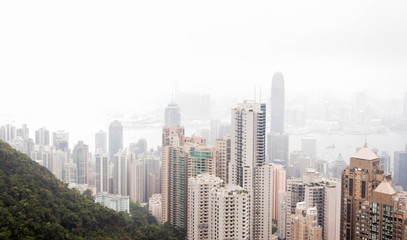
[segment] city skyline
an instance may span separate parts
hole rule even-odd
[[[125,2],[121,5],[112,5],[95,1],[75,2],[63,7],[61,2],[48,5],[44,2],[37,4],[26,2],[29,7],[21,9],[13,2],[1,3],[0,22],[0,29],[6,37],[0,39],[0,61],[2,68],[0,79],[7,82],[8,89],[16,89],[20,97],[14,97],[14,91],[4,91],[0,96],[0,101],[8,103],[3,108],[0,118],[12,121],[21,118],[30,119],[34,116],[57,123],[80,124],[74,117],[68,116],[67,111],[89,116],[93,122],[106,117],[105,113],[115,114],[136,108],[142,109],[152,106],[165,106],[169,101],[176,85],[182,91],[209,94],[218,102],[229,98],[238,97],[236,102],[253,97],[254,88],[261,88],[264,101],[270,92],[270,80],[276,71],[284,72],[287,95],[305,92],[317,92],[333,91],[344,94],[361,91],[373,93],[379,91],[382,96],[402,98],[407,87],[407,71],[404,67],[407,62],[406,34],[401,30],[407,28],[407,3],[389,4],[382,1],[365,1],[356,4],[352,1],[343,1],[339,4],[329,4],[323,1],[295,1],[291,4],[283,2],[250,4],[226,1],[214,8],[210,8],[211,2],[203,5],[178,1],[171,4],[161,1],[162,7],[157,8],[150,3]],[[28,107],[31,98],[38,103],[47,103],[47,107]],[[70,14],[75,14],[75,18],[70,21]],[[47,30],[51,27],[56,35]],[[148,13],[155,8],[154,14]],[[228,11],[230,5],[234,11]],[[223,11],[229,13],[224,17]],[[231,91],[223,91],[227,87]]]
[[[296,240],[407,239],[407,53],[407,1],[347,0],[336,2],[322,0],[260,1],[210,0],[201,2],[182,0],[135,1],[125,0],[118,2],[93,0],[61,2],[47,0],[0,1],[0,103],[0,181],[5,197],[0,198],[0,212],[5,217],[0,226],[2,238],[64,238],[211,239]]]

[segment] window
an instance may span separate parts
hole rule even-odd
[[[351,177],[349,180],[349,196],[353,196],[353,180]]]
[[[366,181],[362,181],[361,188],[361,198],[366,198]]]

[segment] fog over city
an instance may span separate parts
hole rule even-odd
[[[165,239],[312,239],[407,239],[407,164],[407,1],[349,0],[335,2],[323,0],[253,1],[118,1],[75,0],[71,1],[0,1],[0,200],[0,216],[5,219],[0,225],[0,238],[60,238]],[[104,206],[125,214],[106,211]],[[27,155],[21,155],[11,147]]]
[[[93,146],[93,133],[100,129],[106,129],[111,120],[118,119],[128,123],[141,116],[162,125],[164,118],[164,109],[177,91],[205,95],[209,94],[211,105],[210,119],[230,120],[230,109],[243,100],[256,98],[269,104],[272,77],[275,71],[282,72],[285,79],[286,109],[301,109],[306,112],[318,109],[349,107],[357,94],[363,92],[371,108],[377,113],[374,118],[400,118],[402,113],[402,100],[407,89],[407,14],[407,4],[402,1],[343,1],[335,3],[323,1],[206,1],[201,3],[185,1],[169,1],[148,2],[126,1],[115,3],[104,1],[72,1],[65,3],[50,1],[20,2],[9,1],[0,3],[0,77],[2,84],[0,122],[18,124],[27,123],[32,130],[44,126],[54,131],[61,129],[70,132],[71,143],[83,140]],[[154,138],[142,129],[139,134],[133,133],[135,140],[125,135],[125,145],[146,137],[151,148],[160,144],[160,135]],[[188,133],[188,122],[183,121]],[[359,146],[365,140],[361,136]]]

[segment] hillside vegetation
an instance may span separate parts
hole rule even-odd
[[[169,225],[158,226],[153,216],[144,208],[137,204],[131,203],[131,216],[123,213],[118,213],[92,201],[75,190],[69,189],[66,184],[55,178],[52,173],[29,158],[24,154],[20,153],[13,149],[6,143],[0,140],[0,239],[183,239],[184,235],[182,231],[175,229]]]

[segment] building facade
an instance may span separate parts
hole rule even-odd
[[[109,156],[111,160],[115,154],[118,153],[119,149],[123,149],[123,127],[122,125],[118,120],[114,121],[109,125]]]
[[[350,159],[350,166],[344,170],[342,174],[341,193],[341,239],[351,240],[352,239],[362,239],[362,237],[366,237],[366,231],[361,231],[361,229],[357,229],[356,222],[360,219],[357,215],[363,203],[367,201],[368,202],[372,200],[372,193],[384,179],[383,167],[380,163],[380,158],[365,145],[365,146],[356,153],[357,154]]]
[[[168,105],[165,109],[165,126],[170,126],[168,127],[175,126],[180,126],[181,124],[181,120],[180,109],[178,105],[174,102],[172,100],[172,102],[168,104]]]
[[[76,164],[77,170],[77,182],[75,183],[82,184],[88,184],[88,176],[89,172],[88,167],[89,152],[88,145],[83,144],[83,141],[79,141],[77,145],[74,147],[72,156],[73,158],[73,163]]]

